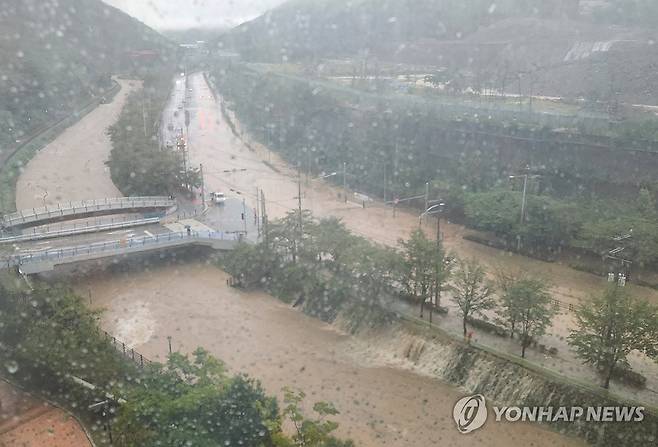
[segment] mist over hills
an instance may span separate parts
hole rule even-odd
[[[19,2],[2,0],[0,4],[0,58],[3,62],[0,69],[0,143],[12,142],[33,129],[73,110],[77,105],[102,94],[111,85],[110,76],[117,73],[135,74],[154,64],[170,63],[176,56],[176,47],[159,34],[115,8],[96,0],[23,0]]]
[[[219,40],[219,45],[240,52],[244,59],[276,63],[300,61],[306,63],[325,58],[358,58],[429,67],[443,71],[447,80],[462,78],[473,87],[477,83],[490,89],[507,90],[521,75],[527,85],[523,89],[548,96],[585,97],[604,100],[612,94],[629,103],[658,104],[658,93],[649,87],[657,81],[658,52],[654,43],[658,38],[653,22],[658,25],[658,3],[647,0],[613,0],[593,2],[585,0],[469,0],[292,0],[256,19],[239,26]]]

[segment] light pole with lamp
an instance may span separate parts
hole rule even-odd
[[[440,229],[441,215],[444,210],[446,203],[440,200],[439,202],[427,208],[419,217],[419,225],[425,215],[436,215],[437,219],[437,245],[438,255],[440,255],[441,245],[441,227]],[[438,262],[435,267],[436,283],[434,289],[434,301],[430,309],[429,324],[432,325],[433,310],[435,306],[437,306],[440,301],[440,289],[438,281],[439,272]]]
[[[316,181],[325,179],[337,176],[340,174],[337,172],[331,172],[333,173],[325,174],[324,174],[318,177],[314,178],[310,180],[310,183],[312,183]],[[312,193],[313,189],[312,185],[311,184],[310,189]],[[311,203],[312,201],[313,195],[311,195]]]
[[[528,174],[523,174],[521,175],[510,175],[508,179],[513,180],[519,178],[523,178],[523,187],[521,207],[520,220],[520,225],[523,226],[525,219],[525,213],[527,197],[527,191],[528,179],[534,179],[542,176],[536,175],[531,176]],[[519,233],[517,236],[517,252],[520,251],[521,243],[521,237]]]
[[[298,208],[300,233],[302,233],[303,218],[302,217],[303,212],[302,205],[302,191],[301,172],[298,166],[298,177],[297,181],[298,185],[298,196],[294,198],[298,200]],[[331,177],[338,175],[337,171],[326,175],[321,176],[311,180],[314,181]]]
[[[446,204],[442,201],[438,201],[440,202],[434,205],[433,205],[426,209],[423,213],[419,215],[419,226],[420,228],[423,217],[427,215],[437,215],[437,246],[440,246],[441,235],[440,230],[440,215],[443,211]]]

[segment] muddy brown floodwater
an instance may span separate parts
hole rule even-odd
[[[283,386],[299,388],[306,392],[308,403],[323,400],[332,401],[342,413],[336,418],[340,425],[340,435],[352,438],[364,447],[387,446],[427,447],[436,445],[457,446],[569,446],[582,445],[579,441],[548,431],[537,425],[490,423],[478,432],[468,435],[459,434],[452,419],[453,404],[465,394],[454,387],[400,368],[370,365],[359,359],[358,346],[353,337],[339,332],[332,326],[306,316],[266,294],[241,292],[226,285],[227,275],[214,267],[203,263],[189,263],[144,271],[92,276],[79,281],[76,287],[83,296],[91,291],[94,307],[106,309],[102,324],[106,330],[124,339],[148,357],[162,360],[168,349],[167,337],[171,335],[173,350],[189,353],[201,345],[224,361],[232,372],[244,372],[260,380],[267,391],[280,397]]]
[[[241,292],[226,286],[226,275],[213,266],[198,262],[118,273],[105,272],[72,280],[77,291],[83,296],[91,295],[94,307],[106,309],[102,322],[104,328],[151,358],[162,361],[167,352],[167,337],[172,336],[173,349],[189,353],[200,345],[223,360],[232,371],[247,373],[261,381],[268,392],[280,396],[282,387],[291,386],[305,390],[309,402],[328,399],[339,408],[340,435],[353,438],[362,446],[428,447],[438,445],[508,447],[512,445],[556,447],[582,445],[580,441],[548,431],[537,425],[489,423],[484,429],[469,435],[459,435],[452,419],[452,406],[463,394],[459,389],[395,366],[386,367],[367,363],[365,355],[360,356],[358,341],[328,325],[299,313],[266,294]],[[45,148],[27,167],[19,182],[18,202],[21,207],[39,205],[38,186],[50,192],[47,200],[61,201],[111,195],[116,191],[103,164],[110,151],[105,131],[116,119],[118,109],[131,89],[129,82],[124,82],[122,91],[112,105],[102,106]],[[208,162],[208,177],[215,187],[225,189],[228,183],[248,181],[250,188],[262,180],[270,191],[272,214],[283,215],[296,191],[294,181],[270,170],[234,139],[225,123],[216,115],[216,106],[205,108],[192,103],[196,136],[191,139],[192,156]],[[222,177],[223,169],[239,166],[246,159],[251,160],[247,180]],[[197,102],[211,97],[201,78],[195,76],[193,84]],[[338,201],[322,207],[328,213]]]
[[[18,210],[70,201],[97,199],[109,197],[121,197],[122,195],[113,183],[109,173],[109,167],[104,164],[109,159],[111,144],[107,131],[108,127],[116,122],[128,96],[141,86],[141,81],[117,80],[122,87],[111,103],[99,106],[75,124],[67,129],[52,142],[43,148],[27,165],[18,180],[16,190],[16,204]]]
[[[236,137],[221,113],[219,105],[206,82],[202,74],[194,74],[189,82],[193,90],[190,109],[192,120],[188,138],[190,143],[189,152],[192,165],[203,163],[207,190],[225,191],[230,195],[235,195],[237,190],[255,208],[256,186],[266,193],[268,215],[272,218],[278,218],[297,208],[297,174],[281,157],[251,139],[240,127],[240,123],[233,117],[233,123],[241,134],[240,138]],[[338,197],[342,190],[321,180],[308,179],[302,176],[303,207],[312,211],[315,217],[339,216],[352,232],[383,244],[395,246],[400,238],[406,238],[419,224],[418,215],[401,209],[394,216],[392,208],[376,201],[370,202],[363,209],[362,204],[352,201],[346,203]],[[597,276],[579,271],[557,263],[550,263],[502,251],[463,239],[466,230],[462,226],[449,223],[444,220],[441,225],[445,246],[462,257],[474,257],[486,266],[514,270],[523,269],[529,273],[547,279],[552,285],[552,291],[556,299],[569,303],[577,303],[592,293],[605,287],[606,281]],[[630,284],[630,289],[638,296],[658,304],[658,291]],[[422,223],[430,238],[435,236],[436,220],[430,219]]]

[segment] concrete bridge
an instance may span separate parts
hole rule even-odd
[[[189,246],[206,246],[216,250],[233,250],[241,240],[240,234],[209,231],[187,231],[185,232],[173,232],[136,238],[98,242],[78,246],[34,251],[10,256],[2,260],[4,266],[9,269],[17,267],[24,274],[35,274],[54,270],[55,266],[121,256],[158,250]]]
[[[7,244],[14,244],[47,239],[54,239],[100,232],[108,230],[116,230],[120,229],[159,224],[161,219],[157,217],[153,218],[141,219],[127,219],[117,222],[104,223],[92,225],[88,223],[78,226],[77,224],[70,228],[51,231],[41,231],[37,232],[35,227],[33,232],[0,238],[0,245]]]
[[[144,213],[162,210],[166,210],[175,206],[176,202],[172,198],[155,196],[156,197],[134,197],[108,198],[96,200],[73,202],[20,211],[2,216],[0,223],[1,229],[11,230],[43,225],[50,223],[113,214]]]

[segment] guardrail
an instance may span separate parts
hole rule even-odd
[[[54,231],[48,231],[40,233],[36,231],[32,233],[15,236],[0,238],[0,244],[5,244],[46,239],[63,237],[97,232],[155,224],[160,223],[161,218],[147,218],[149,219],[129,220],[125,220],[121,222],[114,222],[103,224],[87,225]]]
[[[35,263],[50,263],[54,264],[79,260],[83,260],[134,252],[138,252],[157,248],[202,243],[211,243],[217,241],[236,242],[242,240],[241,234],[206,231],[190,231],[188,232],[175,232],[142,237],[100,242],[85,245],[55,249],[50,249],[9,256],[2,261],[7,268],[18,267]]]
[[[57,206],[48,206],[26,210],[22,210],[14,213],[3,216],[1,223],[6,228],[29,224],[34,224],[38,222],[69,217],[81,216],[101,212],[128,210],[134,209],[167,208],[174,206],[175,202],[171,197],[134,197],[110,198],[95,200],[75,202],[69,202],[65,204],[57,204]]]

